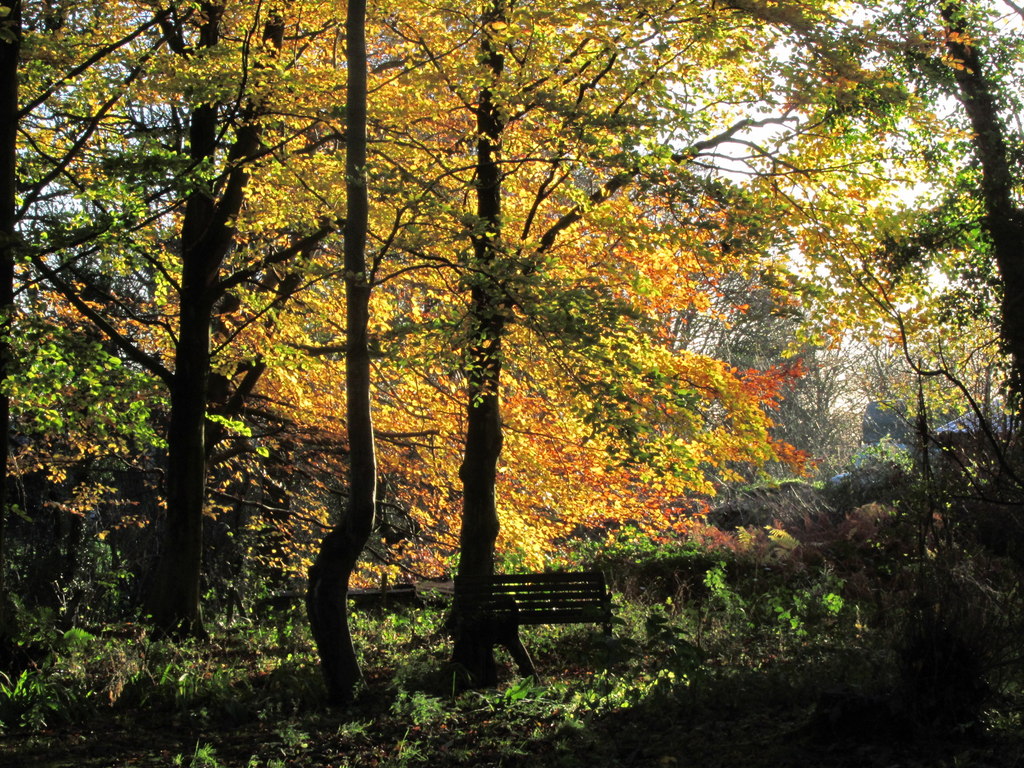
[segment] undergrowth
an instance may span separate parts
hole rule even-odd
[[[1005,752],[1006,743],[1021,746],[1021,682],[1014,638],[1021,627],[1016,571],[994,558],[912,553],[898,512],[870,508],[839,522],[828,537],[812,520],[792,531],[769,527],[733,535],[728,545],[690,542],[656,545],[627,537],[577,554],[579,566],[604,568],[614,585],[616,626],[611,637],[584,625],[523,628],[541,679],[517,679],[505,657],[506,678],[496,689],[459,692],[452,688],[444,606],[352,612],[353,628],[367,680],[360,698],[348,711],[326,711],[315,655],[302,617],[293,616],[271,625],[244,623],[215,630],[208,641],[175,643],[153,640],[135,624],[57,631],[51,615],[20,611],[20,664],[0,674],[0,725],[14,747],[0,747],[4,765],[41,765],[81,734],[120,728],[140,735],[111,762],[94,762],[86,753],[64,760],[82,766],[142,764],[224,766],[590,765],[599,753],[604,765],[780,764],[797,759],[828,766],[815,744],[851,738],[871,745],[877,734],[898,732],[914,745],[917,736],[990,734]],[[955,758],[982,750],[986,761],[994,749],[970,742]]]

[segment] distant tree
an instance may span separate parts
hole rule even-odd
[[[771,410],[773,437],[807,453],[813,469],[831,477],[859,445],[860,394],[858,390],[858,366],[863,362],[854,345],[841,339],[833,340],[810,332],[818,320],[809,316],[800,287],[785,280],[756,274],[729,274],[708,283],[707,293],[716,311],[699,315],[694,313],[678,326],[678,344],[726,361],[743,371],[777,371],[781,374],[778,403]],[[794,469],[783,463],[775,469],[788,476]]]

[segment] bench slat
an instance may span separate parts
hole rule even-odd
[[[514,615],[528,612],[537,613],[561,610],[571,610],[590,613],[603,612],[607,609],[608,605],[605,601],[595,600],[591,601],[570,604],[551,601],[540,603],[518,603],[511,605],[498,602],[484,601],[463,606],[465,611],[480,610],[492,613]]]
[[[464,600],[483,600],[493,598],[504,598],[508,600],[534,601],[541,600],[560,600],[570,602],[574,600],[600,600],[604,598],[605,593],[601,592],[499,592],[481,592],[463,593],[460,597]]]
[[[517,625],[530,624],[600,623],[610,632],[611,614],[611,602],[603,574],[599,572],[578,572],[574,573],[508,574],[476,579],[457,578],[455,582],[456,610],[462,613],[478,612],[514,621]]]
[[[474,580],[498,582],[536,582],[540,581],[549,582],[583,581],[604,582],[604,574],[598,571],[581,571],[579,572],[552,572],[517,574],[494,574]]]
[[[604,593],[604,588],[599,585],[521,585],[461,584],[456,587],[464,593],[490,593],[515,594],[546,593],[544,592],[571,594],[578,593]]]

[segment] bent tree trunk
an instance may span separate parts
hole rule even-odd
[[[0,19],[0,649],[9,633],[8,596],[5,578],[6,564],[6,539],[7,464],[9,448],[10,404],[9,398],[2,386],[9,373],[11,352],[10,343],[14,311],[14,273],[16,242],[16,142],[18,114],[18,90],[17,77],[20,48],[20,24],[21,4],[20,0],[7,3],[9,10],[6,18]]]
[[[310,570],[306,604],[330,703],[336,705],[351,702],[361,675],[348,623],[347,597],[351,575],[373,527],[376,501],[376,462],[370,402],[370,360],[368,334],[371,282],[365,256],[368,226],[368,196],[365,171],[367,151],[366,126],[367,74],[365,31],[366,0],[349,0],[346,21],[347,58],[346,111],[346,219],[344,229],[344,260],[346,287],[346,404],[350,467],[348,506],[338,524],[325,538]]]
[[[500,149],[504,122],[490,86],[481,90],[476,110],[478,133],[476,175],[477,220],[472,239],[477,281],[472,289],[469,311],[471,335],[467,358],[467,428],[464,459],[460,471],[463,488],[463,509],[460,545],[459,575],[466,577],[487,576],[493,574],[495,543],[499,530],[495,496],[497,466],[503,442],[500,408],[500,377],[502,365],[502,340],[505,332],[507,308],[502,285],[495,275],[495,265],[502,258]],[[460,626],[453,650],[452,662],[465,669],[474,684],[485,686],[497,682],[492,639],[484,626]],[[492,30],[505,20],[504,0],[495,0],[482,15],[482,59],[489,83],[496,82],[504,69],[504,58],[491,38]]]

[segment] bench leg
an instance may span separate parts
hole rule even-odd
[[[508,633],[506,637],[502,639],[502,644],[507,648],[518,667],[520,674],[524,677],[537,677],[536,669],[528,651],[520,638],[518,626],[514,626]]]

